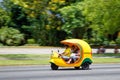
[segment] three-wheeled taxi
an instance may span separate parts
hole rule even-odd
[[[56,70],[60,67],[74,67],[75,69],[79,69],[81,66],[81,69],[86,70],[90,69],[89,68],[89,66],[92,62],[92,50],[88,43],[82,40],[78,39],[67,39],[62,41],[61,42],[61,43],[69,46],[73,46],[73,45],[77,46],[80,50],[80,55],[79,60],[78,58],[75,62],[71,63],[67,63],[63,58],[59,57],[59,53],[57,52],[55,52],[53,51],[50,58],[51,69],[54,70]]]

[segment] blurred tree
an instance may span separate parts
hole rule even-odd
[[[21,31],[20,32],[24,33],[26,38],[30,38],[28,37],[31,36],[31,30],[30,32],[31,28],[27,26],[30,26],[30,22],[28,21],[27,16],[22,7],[16,4],[15,4],[10,0],[3,0],[2,5],[2,6],[5,11],[9,16],[10,17],[10,21],[8,25],[6,26],[10,27],[9,26],[17,29]],[[25,27],[26,25],[27,27],[28,28]]]
[[[59,10],[62,15],[62,16],[64,20],[64,24],[62,26],[62,30],[66,31],[68,34],[74,34],[72,35],[74,36],[70,35],[73,37],[78,38],[83,38],[83,36],[87,30],[88,28],[88,24],[85,20],[85,16],[83,16],[82,11],[82,7],[81,2],[76,2],[78,3],[75,3],[71,5],[64,7],[60,9]]]
[[[26,29],[31,30],[33,38],[37,41],[36,42],[40,44],[41,45],[54,45],[54,43],[57,44],[60,40],[65,39],[66,36],[60,36],[60,38],[59,39],[58,35],[70,34],[70,37],[82,38],[83,37],[83,33],[85,32],[87,28],[87,24],[85,20],[83,14],[82,16],[81,9],[82,9],[80,5],[82,4],[76,2],[78,2],[84,1],[82,0],[10,0],[15,4],[13,5],[18,5],[11,8],[14,10],[10,11],[13,13],[13,17],[16,17],[12,19],[15,20],[15,21],[12,21],[19,24],[16,24],[22,26],[22,28]],[[30,22],[30,26],[28,25]],[[26,23],[28,24],[24,24],[25,23]],[[56,42],[51,42],[54,41]],[[77,34],[76,32],[77,30]],[[65,7],[66,6],[68,7]],[[18,15],[15,15],[16,14]],[[28,23],[27,22],[28,20]],[[29,27],[31,28],[28,28]],[[49,35],[50,34],[52,35]]]
[[[10,17],[7,13],[6,11],[1,8],[0,9],[0,28],[3,26],[7,26],[10,22]]]
[[[113,36],[119,29],[120,31],[120,19],[119,21],[120,17],[120,0],[84,0],[83,5],[84,8],[82,9],[84,10],[83,13],[86,17],[86,20],[90,22],[91,22],[91,28],[93,28],[93,30],[97,31],[99,36],[101,35],[102,36],[105,38],[107,37],[109,40],[113,40]]]
[[[57,4],[59,3],[61,4],[65,2],[63,0],[59,1],[51,0],[52,1],[48,0],[12,0],[12,1],[15,5],[20,6],[16,9],[19,9],[12,12],[17,12],[18,14],[16,18],[21,20],[26,23],[28,22],[26,22],[27,20],[30,24],[31,25],[22,24],[23,25],[22,28],[27,29],[27,30],[32,32],[32,36],[36,41],[38,43],[41,45],[54,45],[58,42],[52,42],[54,41],[58,41],[62,39],[57,36],[58,32],[60,34],[59,32],[63,32],[61,31],[59,31],[59,26],[60,24],[61,23],[54,10],[57,6],[57,5],[55,5],[57,1]],[[21,22],[22,21],[17,21],[19,22],[18,25],[22,23]],[[26,17],[27,15],[27,19],[26,21]],[[16,21],[18,20],[13,19]],[[19,15],[20,17],[20,18],[18,17]],[[51,35],[50,35],[48,34],[53,34]],[[25,12],[25,17],[24,15]],[[55,36],[51,36],[53,35],[54,35]],[[57,23],[58,21],[59,23]]]
[[[16,29],[9,27],[11,28],[5,27],[4,27],[0,29],[0,42],[5,45],[13,46],[17,46],[20,45],[24,43],[24,35],[19,32],[20,31]]]

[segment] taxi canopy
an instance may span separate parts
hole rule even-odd
[[[71,45],[75,45],[80,49],[81,49],[83,53],[88,53],[88,54],[92,52],[92,50],[88,43],[83,40],[79,39],[65,39],[67,40],[62,40],[61,43],[66,45],[73,46]]]

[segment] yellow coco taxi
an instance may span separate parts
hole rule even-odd
[[[79,69],[80,67],[84,70],[88,70],[89,68],[89,66],[92,62],[92,50],[88,43],[82,40],[78,39],[69,39],[61,41],[62,44],[67,45],[70,47],[74,45],[75,46],[77,46],[80,51],[80,55],[78,59],[75,61],[71,63],[67,63],[67,61],[61,57],[59,57],[59,53],[57,52],[52,51],[54,52],[52,52],[50,60],[51,68],[53,70],[57,70],[59,66],[60,67],[74,67],[75,69]]]

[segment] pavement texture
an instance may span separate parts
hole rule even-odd
[[[59,70],[52,70],[50,69],[50,65],[41,66],[37,65],[39,66],[8,66],[4,67],[6,66],[1,66],[0,69],[0,80],[120,80],[120,64],[93,64],[91,65],[90,66],[90,70],[84,70],[78,69],[80,70],[75,70],[75,69],[71,67],[72,68],[61,68],[60,66]]]

